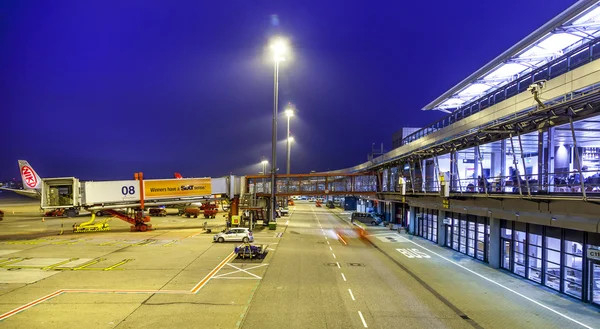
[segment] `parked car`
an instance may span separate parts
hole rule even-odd
[[[1,209],[0,211],[0,220],[3,220],[4,214],[4,213]]]
[[[241,241],[245,243],[249,242],[253,242],[253,234],[251,230],[247,228],[231,228],[229,229],[214,235],[213,240],[214,242],[237,241]]]
[[[372,213],[357,212],[353,212],[351,216],[351,222],[358,221],[365,224],[378,225],[382,223],[383,222],[381,218],[377,216]]]

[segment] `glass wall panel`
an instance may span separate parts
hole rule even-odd
[[[475,236],[476,232],[475,228],[476,224],[475,222],[471,221],[472,220],[471,216],[469,216],[468,229],[468,255],[472,257],[475,257]]]
[[[564,269],[563,278],[564,292],[577,298],[582,299],[582,261],[583,247],[581,243],[565,239],[564,244]]]
[[[521,276],[525,276],[525,259],[526,237],[526,233],[522,231],[514,231],[514,239],[513,272],[514,273]]]
[[[530,233],[528,235],[528,253],[529,257],[528,262],[529,267],[528,271],[528,278],[541,284],[542,272],[542,236],[538,234]],[[532,230],[532,225],[530,225],[530,231]]]
[[[546,263],[545,265],[546,269],[546,276],[544,284],[549,287],[556,290],[560,290],[560,278],[561,256],[561,246],[560,239],[555,238],[551,237],[546,237],[546,251],[545,249]]]

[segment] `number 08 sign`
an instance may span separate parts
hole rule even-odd
[[[210,195],[211,193],[211,178],[195,178],[191,179],[180,179],[158,180],[144,180],[144,192],[145,198],[158,198],[181,197],[186,197]]]

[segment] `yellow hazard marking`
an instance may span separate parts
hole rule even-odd
[[[36,244],[41,243],[48,242],[48,240],[40,239],[36,239],[34,240],[23,240],[11,241],[7,241],[4,243],[9,244]]]
[[[72,270],[81,270],[86,268],[90,266],[98,263],[107,259],[103,258],[99,258],[90,261],[79,266],[78,267],[70,268]]]
[[[120,266],[125,264],[129,262],[135,260],[133,259],[126,259],[111,266],[107,267],[103,269],[104,271],[113,270]]]
[[[80,259],[78,258],[72,258],[67,260],[48,266],[40,268],[43,270],[51,270],[57,267],[71,262]]]
[[[68,240],[56,242],[51,243],[54,245],[59,245],[63,244],[70,245],[80,242],[79,241],[78,239],[70,239],[72,240]]]

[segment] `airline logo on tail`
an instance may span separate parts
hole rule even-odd
[[[40,178],[28,162],[24,160],[19,160],[19,164],[21,173],[22,180],[24,185],[22,186],[26,189],[38,189],[41,182]]]
[[[21,173],[23,180],[28,187],[33,189],[34,188],[38,185],[38,181],[33,172],[32,168],[28,166],[23,166],[21,170]]]

